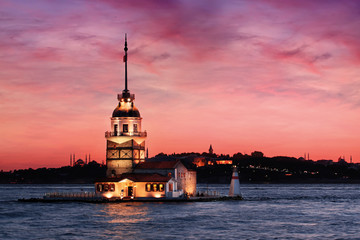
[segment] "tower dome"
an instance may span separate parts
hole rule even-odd
[[[140,117],[140,113],[138,109],[136,108],[132,102],[119,102],[119,105],[115,108],[113,112],[112,117]],[[128,105],[130,106],[127,106]]]

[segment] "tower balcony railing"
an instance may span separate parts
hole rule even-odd
[[[123,136],[130,136],[145,137],[147,136],[147,132],[146,131],[142,132],[116,132],[106,131],[105,133],[105,137]]]

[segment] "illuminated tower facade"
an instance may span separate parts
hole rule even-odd
[[[141,123],[142,118],[141,118],[139,110],[134,106],[135,95],[130,93],[128,89],[127,72],[127,40],[125,34],[125,53],[124,57],[125,69],[125,88],[120,95],[118,93],[118,105],[114,110],[111,119],[111,131],[107,131],[105,134],[107,141],[106,153],[107,177],[114,177],[124,173],[128,173],[133,171],[133,167],[137,164],[145,161],[145,147],[146,131],[142,132]]]

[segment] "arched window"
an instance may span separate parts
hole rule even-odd
[[[165,184],[161,183],[159,185],[159,191],[162,192],[164,191],[164,185]]]
[[[111,192],[115,191],[115,184],[111,183],[113,184],[110,184],[110,191],[113,191]]]

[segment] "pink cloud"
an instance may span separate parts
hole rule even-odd
[[[101,162],[104,158],[105,140],[103,134],[108,129],[110,114],[117,103],[116,94],[122,90],[124,72],[122,62],[124,33],[128,32],[129,48],[129,84],[131,92],[136,94],[136,104],[144,118],[143,123],[149,134],[148,143],[151,155],[161,152],[206,151],[212,142],[217,153],[249,152],[256,150],[264,151],[267,156],[280,155],[301,156],[308,151],[313,158],[336,158],[340,155],[353,155],[354,161],[360,161],[360,153],[356,145],[360,135],[358,126],[359,116],[359,56],[358,5],[353,1],[337,2],[295,1],[199,1],[98,1],[55,2],[41,1],[31,5],[27,1],[1,2],[2,16],[0,27],[0,101],[2,141],[0,155],[0,170],[34,166],[57,166],[68,164],[68,154],[74,152],[80,157],[91,151],[93,158]]]

